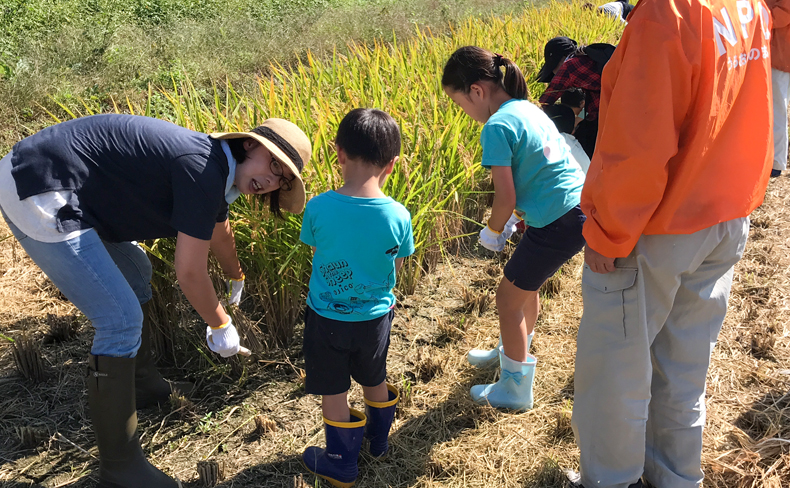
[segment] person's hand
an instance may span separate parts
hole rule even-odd
[[[506,224],[501,234],[505,240],[509,239],[517,230],[517,224],[523,220],[514,211],[509,219]]]
[[[207,326],[206,333],[206,338],[209,349],[224,358],[232,356],[240,352],[241,348],[239,335],[229,316],[228,322],[217,328]]]
[[[479,241],[482,246],[492,251],[500,252],[504,249],[507,239],[503,236],[503,232],[496,232],[487,224],[481,231],[479,235]]]
[[[232,279],[226,280],[226,286],[228,297],[228,303],[231,305],[239,305],[241,298],[244,285],[245,278],[243,273],[241,279],[237,280]]]
[[[604,274],[614,271],[616,269],[614,263],[616,258],[610,258],[603,255],[594,250],[587,245],[585,247],[585,262],[593,272]]]

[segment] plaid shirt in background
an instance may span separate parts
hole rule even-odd
[[[596,63],[586,55],[569,57],[561,66],[550,82],[546,90],[539,100],[540,104],[553,104],[559,99],[564,91],[570,88],[580,88],[585,91],[586,99],[585,107],[587,120],[593,121],[598,119],[600,101],[601,75],[595,71]]]

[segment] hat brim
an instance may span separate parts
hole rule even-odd
[[[554,75],[553,71],[555,66],[550,67],[548,63],[544,63],[536,77],[538,82],[543,83],[549,83],[553,79]]]
[[[211,133],[210,137],[216,139],[226,139],[253,138],[264,146],[272,155],[276,160],[291,170],[295,177],[291,182],[291,189],[287,191],[280,189],[279,203],[281,208],[291,213],[300,214],[304,209],[306,201],[305,187],[299,170],[289,157],[278,147],[271,141],[257,134],[249,132],[233,132],[229,133]]]

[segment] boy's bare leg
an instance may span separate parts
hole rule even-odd
[[[386,380],[376,386],[372,387],[367,387],[363,386],[363,393],[365,398],[370,401],[375,402],[387,402],[390,400]]]
[[[528,355],[528,334],[533,331],[539,311],[539,291],[526,291],[517,287],[506,278],[503,278],[497,291],[496,300],[500,323],[500,328],[505,355],[514,361],[526,362]]]
[[[336,422],[350,422],[350,412],[347,399],[347,391],[340,394],[322,396],[322,412],[324,417],[329,420]]]

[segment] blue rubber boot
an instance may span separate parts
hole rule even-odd
[[[500,379],[495,384],[479,385],[473,386],[470,391],[472,397],[475,402],[481,404],[489,404],[494,407],[523,411],[531,409],[533,405],[533,383],[537,359],[533,355],[528,355],[527,362],[521,363],[511,359],[506,356],[501,346],[499,352],[501,371]]]
[[[467,357],[468,362],[473,366],[482,369],[486,369],[494,367],[498,361],[498,350],[502,345],[502,340],[500,336],[498,345],[494,348],[489,350],[479,349],[473,349],[468,352]]]
[[[499,357],[498,350],[502,345],[502,340],[500,335],[499,343],[496,348],[489,350],[476,349],[470,350],[467,356],[467,360],[471,365],[481,369],[486,369],[495,367],[498,362]],[[528,335],[528,344],[527,351],[529,351],[534,334],[534,331]]]
[[[352,486],[356,480],[358,473],[357,461],[362,442],[366,421],[366,415],[356,409],[350,409],[351,422],[335,422],[324,418],[326,449],[315,447],[308,447],[302,455],[302,459],[305,466],[310,472],[326,480],[335,487],[348,488]]]
[[[394,385],[387,383],[389,398],[387,402],[374,402],[364,398],[366,406],[367,423],[365,427],[365,436],[369,441],[369,451],[372,456],[379,458],[385,456],[388,451],[388,437],[391,425],[393,421],[397,404],[399,400],[399,391]]]

